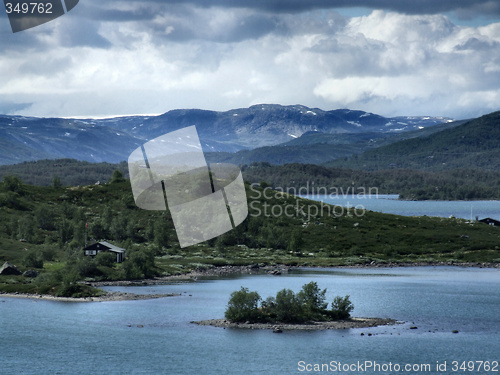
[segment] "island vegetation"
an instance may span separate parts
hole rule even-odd
[[[264,301],[256,291],[250,291],[244,287],[231,293],[225,313],[225,319],[215,319],[191,322],[200,325],[226,328],[249,329],[270,329],[277,334],[286,330],[319,330],[364,328],[397,324],[396,320],[388,318],[359,318],[350,317],[354,308],[349,295],[343,297],[339,296],[334,297],[329,309],[326,299],[326,289],[321,290],[316,282],[312,281],[302,286],[301,290],[297,293],[290,289],[282,289],[273,297],[267,297]]]
[[[297,293],[289,289],[283,289],[278,292],[275,297],[269,297],[263,300],[257,292],[249,290],[243,287],[238,291],[233,292],[230,297],[227,308],[225,312],[225,318],[231,322],[266,323],[299,323],[332,321],[349,319],[352,311],[354,307],[347,294],[344,298],[339,296],[335,297],[329,310],[326,300],[326,295],[327,289],[321,290],[316,282],[311,282],[302,286],[304,287]]]

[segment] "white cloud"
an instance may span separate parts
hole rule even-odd
[[[113,20],[91,22],[87,20],[77,28],[79,33],[64,33],[72,24],[65,24],[66,16],[28,35],[37,39],[38,47],[34,47],[5,53],[0,61],[0,96],[5,108],[13,108],[20,114],[42,116],[72,116],[113,115],[133,113],[161,113],[174,108],[201,108],[221,110],[261,103],[300,104],[327,109],[343,107],[365,110],[386,115],[444,115],[457,118],[470,117],[498,109],[500,93],[500,23],[476,28],[456,26],[442,15],[406,15],[376,11],[367,16],[345,19],[335,12],[315,11],[297,14],[271,15],[256,10],[182,7],[182,11],[174,12],[159,11],[149,20],[117,22]],[[83,28],[92,28],[92,37],[78,39]],[[22,103],[32,103],[20,111]],[[80,20],[73,16],[72,23]]]
[[[491,82],[499,83],[498,66],[499,46],[495,41],[497,26],[493,25],[480,29],[456,27],[444,16],[411,16],[375,11],[370,16],[354,18],[340,34],[333,36],[339,46],[346,35],[357,40],[347,45],[347,54],[340,47],[332,48],[330,53],[324,51],[323,58],[328,57],[332,62],[324,80],[314,88],[314,93],[328,101],[343,107],[358,108],[386,114],[439,114],[435,111],[454,117],[467,117],[469,113],[485,112],[499,107],[495,101],[500,90],[491,86]],[[358,66],[364,60],[364,70]]]

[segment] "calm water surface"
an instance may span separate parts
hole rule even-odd
[[[500,361],[500,270],[424,267],[420,268],[375,269],[303,269],[284,276],[253,275],[149,287],[111,287],[107,289],[141,293],[181,293],[182,296],[151,300],[90,303],[67,303],[0,297],[1,360],[0,374],[283,374],[300,374],[298,363],[310,364],[331,362],[352,363],[359,361],[375,361],[380,364],[432,364],[432,374],[453,373],[435,371],[436,361],[465,361]],[[355,307],[354,316],[390,317],[406,322],[393,327],[307,332],[286,332],[276,335],[269,331],[226,329],[193,325],[189,321],[223,317],[226,303],[231,292],[244,286],[257,291],[265,298],[283,288],[297,290],[308,281],[316,281],[322,288],[328,288],[328,301],[336,295],[350,294]],[[417,330],[410,330],[409,326],[418,326]],[[396,372],[367,372],[388,374]]]
[[[458,218],[473,219],[477,216],[481,219],[488,217],[500,220],[500,201],[408,201],[398,200],[398,195],[350,195],[346,196],[340,195],[324,195],[314,194],[312,195],[301,195],[302,197],[331,204],[347,207],[351,207],[360,205],[369,210],[386,213],[408,216],[421,216],[425,215],[430,216],[448,217],[452,215]]]

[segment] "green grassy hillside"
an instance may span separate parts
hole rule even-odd
[[[395,143],[372,150],[367,151],[361,155],[352,157],[347,160],[329,162],[327,166],[340,166],[359,169],[372,170],[395,168],[423,169],[436,171],[460,168],[470,168],[488,170],[499,170],[500,166],[500,112],[495,112],[467,122],[459,126],[438,132],[426,137],[414,138]]]
[[[210,241],[183,249],[179,247],[169,211],[158,212],[139,210],[134,203],[129,183],[116,175],[113,183],[95,186],[61,188],[39,187],[20,184],[16,178],[8,178],[0,186],[0,262],[8,261],[18,266],[21,271],[36,269],[41,273],[34,279],[23,276],[0,276],[0,290],[32,292],[82,296],[96,292],[80,284],[79,280],[101,280],[134,279],[187,272],[193,269],[224,265],[276,264],[330,266],[350,264],[432,261],[500,262],[499,246],[500,240],[500,229],[479,223],[470,223],[464,220],[423,217],[406,217],[330,206],[262,188],[247,186],[250,216],[236,229]],[[88,239],[106,240],[127,249],[127,260],[121,264],[115,264],[105,257],[98,257],[94,260],[83,257],[82,252],[87,225]]]

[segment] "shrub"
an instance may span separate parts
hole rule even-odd
[[[115,170],[110,180],[110,183],[118,183],[126,181],[124,177],[122,172],[119,170]]]
[[[333,301],[331,306],[331,310],[330,314],[333,319],[337,320],[350,318],[350,314],[354,308],[354,307],[349,298],[351,296],[347,295],[344,297],[336,296]]]
[[[79,276],[83,277],[83,278],[87,277],[91,277],[100,276],[101,272],[98,268],[95,260],[87,256],[85,256],[78,259],[75,264],[73,268]]]
[[[294,230],[288,242],[287,249],[287,250],[292,251],[300,251],[304,243],[302,236],[302,232],[299,228],[299,230]]]
[[[148,236],[154,237],[154,242],[157,247],[158,254],[163,254],[163,248],[167,248],[169,244],[169,239],[167,230],[168,226],[166,220],[162,219],[157,219],[149,230]],[[152,233],[150,232],[152,228]]]
[[[127,236],[127,218],[123,215],[118,215],[114,217],[113,218],[109,227],[109,234],[112,239],[117,240],[124,240]]]
[[[116,256],[114,253],[106,251],[107,252],[103,252],[99,253],[95,258],[95,261],[98,265],[108,267],[113,267],[114,264],[116,260]]]
[[[305,320],[304,314],[304,310],[300,300],[297,296],[292,290],[288,289],[282,289],[277,293],[276,298],[276,305],[275,309],[276,317],[277,321],[290,323],[295,322],[301,322]]]
[[[133,263],[127,260],[122,264],[122,266],[123,278],[127,280],[134,280],[141,279],[143,276],[139,268]]]
[[[232,293],[231,294],[225,314],[226,319],[235,322],[243,322],[247,321],[254,322],[259,320],[259,315],[258,304],[261,299],[260,295],[256,292],[250,292],[247,288],[241,287],[241,289]]]
[[[54,261],[57,257],[58,252],[57,251],[54,244],[44,244],[42,250],[41,249],[42,259],[45,261]]]
[[[47,205],[40,205],[35,208],[34,213],[35,219],[37,224],[39,228],[46,230],[54,230],[54,212],[53,208]]]
[[[74,231],[74,227],[72,222],[68,220],[64,219],[63,219],[58,223],[57,227],[59,238],[61,242],[61,243],[65,243],[71,240],[73,236]]]
[[[52,187],[56,189],[61,187],[62,185],[61,180],[59,176],[55,175],[52,180]]]
[[[16,176],[4,176],[3,180],[5,189],[13,192],[20,193],[22,190],[23,185],[21,180]]]
[[[32,216],[28,215],[24,215],[19,219],[18,224],[18,235],[19,239],[24,239],[29,242],[33,242],[34,241],[35,233],[35,224]]]
[[[33,250],[28,251],[23,260],[23,265],[28,268],[43,268],[43,256],[41,252],[37,250],[31,249]]]
[[[238,291],[232,292],[225,314],[226,319],[235,322],[243,322],[248,321],[253,323],[258,321],[290,323],[304,323],[308,321],[322,321],[348,319],[354,307],[349,299],[349,296],[342,297],[336,296],[333,302],[331,310],[327,310],[328,303],[325,302],[326,289],[321,290],[315,281],[304,285],[298,295],[289,289],[283,289],[279,291],[275,297],[269,297],[265,300],[261,302],[261,306],[259,309],[258,304],[261,299],[257,292],[251,292],[246,288],[242,288]]]
[[[90,225],[90,235],[99,240],[107,237],[108,232],[107,229],[107,225],[101,220],[96,220],[91,224]]]
[[[321,291],[316,282],[311,282],[302,286],[302,290],[298,293],[298,297],[299,301],[303,307],[306,320],[307,319],[316,319],[322,315],[323,311],[327,309],[328,303],[325,302],[326,298],[325,296],[327,290],[325,289]]]
[[[265,316],[267,321],[275,321],[276,319],[276,301],[275,297],[269,296],[271,297],[266,298],[266,300],[262,301],[261,305],[261,309],[263,316]]]
[[[128,253],[128,257],[123,263],[122,268],[124,272],[126,279],[137,279],[151,277],[156,276],[157,272],[156,270],[154,253],[148,249],[129,249]]]
[[[14,209],[20,209],[18,210],[24,209],[24,208],[19,198],[19,194],[11,191],[8,191],[4,193],[0,193],[0,206],[2,206]]]
[[[82,291],[82,286],[78,283],[79,275],[74,272],[69,272],[63,276],[62,282],[59,286],[55,288],[56,290],[55,295],[61,297],[76,297]]]

